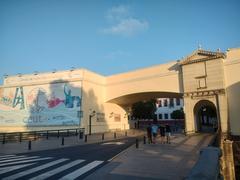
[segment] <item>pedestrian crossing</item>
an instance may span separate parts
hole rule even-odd
[[[104,163],[104,161],[100,161],[96,160],[94,161],[90,161],[82,159],[77,159],[71,160],[66,158],[46,157],[35,156],[21,155],[0,155],[0,179],[5,180],[25,179],[36,180],[42,180],[51,178],[54,179],[66,180],[81,179],[85,174]]]

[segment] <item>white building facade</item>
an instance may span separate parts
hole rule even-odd
[[[171,115],[173,111],[177,110],[181,110],[179,109],[183,108],[183,99],[181,98],[158,98],[156,104],[157,109],[155,113],[157,116],[157,120],[173,120],[172,115]]]

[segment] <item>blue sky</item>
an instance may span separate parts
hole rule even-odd
[[[0,0],[0,82],[2,84],[3,74],[14,75],[18,73],[26,74],[36,71],[43,72],[55,70],[66,70],[72,67],[79,68],[85,68],[104,75],[110,75],[179,59],[189,54],[201,44],[203,49],[212,50],[219,48],[224,51],[228,48],[236,47],[240,47],[240,1],[236,0],[157,0],[136,0],[128,1],[114,0],[115,1],[87,0]]]

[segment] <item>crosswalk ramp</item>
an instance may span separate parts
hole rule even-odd
[[[19,155],[0,155],[0,179],[5,180],[25,179],[36,180],[53,179],[68,180],[79,179],[97,167],[104,163],[104,161],[94,160],[96,161],[90,161],[81,159],[77,159],[71,160],[66,158],[46,157],[35,156]]]

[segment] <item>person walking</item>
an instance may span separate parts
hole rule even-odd
[[[166,127],[166,143],[170,144],[170,143],[171,129],[169,125],[170,124],[166,124],[165,129]]]
[[[156,139],[158,131],[158,127],[155,121],[154,121],[152,126],[151,127],[152,132],[153,140],[152,139],[153,144],[156,144]]]
[[[165,136],[165,129],[164,125],[160,125],[160,134],[161,140],[161,144],[162,144],[166,143],[164,142]]]
[[[152,127],[150,122],[149,121],[147,128],[147,132],[148,144],[151,144],[152,142]]]

